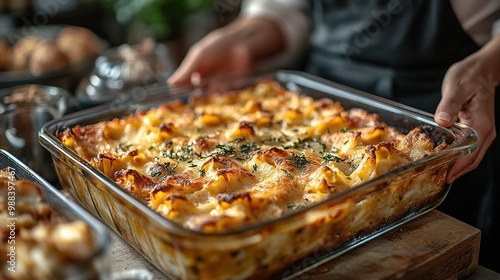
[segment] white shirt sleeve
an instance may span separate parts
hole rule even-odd
[[[492,37],[499,35],[500,35],[500,19],[499,19],[495,21],[492,28]]]
[[[498,35],[500,32],[500,0],[452,0],[451,3],[457,17],[463,28],[480,47],[491,39],[494,35]]]
[[[240,16],[259,17],[269,19],[275,22],[281,30],[283,34],[285,42],[285,49],[280,53],[274,56],[258,62],[256,66],[257,70],[263,71],[280,68],[292,67],[302,55],[309,45],[309,38],[311,30],[310,23],[304,0],[247,0],[243,1]]]

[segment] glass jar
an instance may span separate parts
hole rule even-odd
[[[38,143],[38,133],[41,127],[48,121],[59,118],[68,111],[70,94],[62,89],[57,87],[41,85],[24,85],[2,90],[0,107],[0,148],[6,150],[23,162],[35,172],[39,174],[51,183],[55,182],[57,178],[49,153]]]

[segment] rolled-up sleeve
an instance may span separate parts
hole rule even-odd
[[[261,68],[267,68],[286,67],[295,62],[308,47],[309,37],[311,28],[306,7],[306,3],[302,0],[247,0],[242,2],[242,8],[240,16],[259,17],[269,19],[276,23],[281,30],[285,41],[285,49],[280,53],[259,63]]]
[[[498,19],[493,23],[492,32],[492,37],[499,35],[500,35],[500,19]]]

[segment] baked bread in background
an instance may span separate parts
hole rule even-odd
[[[0,40],[0,71],[5,71],[10,68],[11,62],[12,51],[12,47],[6,42],[4,40]]]
[[[100,53],[101,49],[100,43],[98,39],[93,32],[85,28],[77,27],[66,27],[60,31],[56,40],[57,47],[66,54],[72,63],[77,63],[82,61],[90,57],[95,57]]]
[[[36,36],[28,36],[22,38],[15,43],[12,49],[12,56],[13,54],[12,61],[11,70],[16,71],[27,70],[29,66],[29,62],[32,54],[34,50],[38,44],[43,38]]]
[[[30,72],[34,75],[37,76],[54,71],[62,69],[66,67],[70,64],[70,60],[64,51],[58,48],[55,42],[47,41],[41,41],[33,51],[30,59],[29,68]]]
[[[0,71],[29,71],[32,75],[38,76],[63,69],[72,65],[95,59],[99,54],[103,48],[97,36],[91,30],[81,27],[68,26],[62,28],[54,38],[46,38],[36,35],[32,35],[21,38],[11,46],[6,42],[0,43]]]

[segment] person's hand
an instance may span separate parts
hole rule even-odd
[[[479,51],[463,60],[451,66],[448,70],[443,81],[442,90],[442,98],[437,108],[434,119],[439,125],[447,127],[458,121],[474,129],[477,133],[479,137],[479,146],[473,153],[457,160],[452,167],[447,177],[448,184],[452,182],[459,177],[470,171],[474,170],[480,163],[496,136],[495,123],[495,107],[494,109],[495,88],[500,80],[500,34]]]
[[[271,55],[283,48],[284,45],[281,30],[271,21],[258,18],[240,18],[228,26],[210,33],[197,43],[191,47],[186,56],[179,67],[169,79],[168,83],[175,86],[190,83],[197,83],[201,80],[210,79],[214,80],[215,77],[230,78],[235,78],[244,77],[252,74],[253,62],[257,59]]]
[[[219,31],[209,35],[201,41],[194,45],[189,51],[187,55],[173,75],[169,78],[168,83],[172,85],[181,85],[189,83],[197,84],[202,79],[219,76],[243,77],[252,73],[252,59],[250,51],[247,46],[234,42]]]

